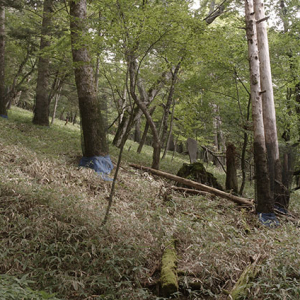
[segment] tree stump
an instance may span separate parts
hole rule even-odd
[[[223,191],[221,184],[219,184],[217,180],[214,176],[214,175],[206,171],[206,170],[202,163],[198,162],[196,162],[192,164],[183,164],[183,165],[178,172],[177,175],[178,176],[191,180],[210,186],[220,190]]]

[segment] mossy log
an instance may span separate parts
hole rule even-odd
[[[128,164],[132,167],[143,170],[162,177],[179,182],[187,186],[203,191],[207,192],[219,197],[227,199],[241,205],[252,207],[254,206],[253,201],[253,200],[236,196],[208,186],[197,182],[180,177],[172,174],[161,171],[151,168],[135,164]]]
[[[257,264],[261,257],[261,255],[258,255],[252,262],[251,264],[247,266],[234,286],[230,293],[228,297],[228,299],[232,300],[236,300],[242,298],[244,299],[247,295],[247,289],[249,285],[249,282],[254,279],[258,275],[259,269],[258,265]]]
[[[167,244],[164,252],[162,257],[161,270],[160,282],[161,286],[161,293],[163,297],[168,297],[172,295],[174,293],[178,291],[179,285],[178,287],[177,268],[177,258],[175,245],[175,241],[173,240]]]

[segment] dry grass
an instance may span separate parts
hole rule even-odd
[[[80,154],[79,129],[57,125],[50,129],[31,126],[29,115],[25,111],[13,110],[10,120],[0,120],[0,256],[0,273],[21,278],[25,273],[31,281],[29,285],[36,290],[45,290],[61,299],[158,299],[155,286],[159,271],[159,263],[165,242],[174,236],[177,240],[178,266],[180,277],[180,299],[227,299],[227,294],[254,254],[262,254],[260,275],[249,285],[247,299],[298,299],[300,294],[300,269],[298,229],[294,224],[283,221],[279,229],[262,228],[253,213],[239,208],[226,200],[213,197],[186,196],[167,189],[169,183],[157,177],[132,169],[124,162],[117,183],[113,206],[109,221],[104,229],[101,225],[107,204],[111,183],[102,181],[92,170],[78,169],[75,163]],[[296,213],[299,207],[295,197],[292,204]],[[112,148],[112,153],[118,152]]]

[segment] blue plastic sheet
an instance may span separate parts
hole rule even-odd
[[[258,213],[258,217],[260,222],[264,225],[268,227],[273,228],[279,226],[280,224],[275,214],[273,213]]]
[[[82,157],[78,166],[90,168],[94,170],[101,176],[103,180],[108,181],[112,181],[114,180],[106,175],[109,175],[113,168],[113,165],[109,155],[105,155],[107,156],[100,156],[86,157]]]
[[[0,114],[0,117],[8,119],[8,117],[9,116],[5,115]]]
[[[288,214],[288,210],[282,207],[278,206],[275,205],[274,207],[274,211],[275,210],[280,213],[286,215]]]

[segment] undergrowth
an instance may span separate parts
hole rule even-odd
[[[127,161],[147,165],[151,164],[151,148],[145,146],[142,155],[135,154],[135,143],[129,141],[126,145],[110,218],[106,226],[101,227],[112,183],[103,181],[90,169],[78,169],[77,165],[81,153],[79,127],[57,121],[49,128],[32,126],[30,113],[13,107],[8,120],[0,119],[0,275],[0,299],[13,299],[161,299],[158,294],[160,261],[166,242],[171,238],[176,238],[180,289],[177,298],[182,299],[228,299],[228,293],[252,258],[258,253],[262,256],[259,275],[248,286],[246,299],[296,299],[300,297],[300,269],[298,227],[282,218],[280,228],[270,229],[261,226],[253,212],[238,207],[227,200],[209,196],[192,196],[181,194],[169,189],[171,183],[143,172],[130,168]],[[187,158],[177,155],[173,160],[171,155],[161,165],[163,170],[175,173]],[[291,205],[295,215],[299,212],[298,194],[294,194]],[[117,159],[118,149],[111,146],[109,150],[114,163]]]

